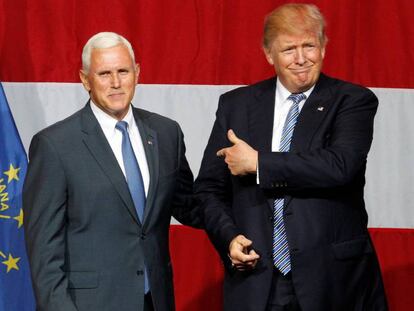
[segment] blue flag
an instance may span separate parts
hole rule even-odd
[[[29,267],[25,249],[24,238],[22,200],[22,193],[23,183],[27,168],[27,157],[15,125],[2,85],[0,84],[0,311],[31,311],[35,309],[33,293],[31,283]]]

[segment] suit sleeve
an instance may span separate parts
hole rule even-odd
[[[186,149],[183,134],[178,124],[176,124],[178,141],[177,145],[178,171],[177,180],[172,203],[172,215],[183,224],[197,228],[203,228],[203,222],[197,205],[194,196],[193,186],[194,184],[194,178],[185,155]]]
[[[65,218],[67,202],[67,192],[64,169],[54,146],[46,136],[39,134],[33,138],[29,152],[29,164],[23,191],[23,198],[25,237],[32,277],[37,303],[37,310],[48,311],[73,311],[77,310],[68,292],[68,280],[64,272],[65,260],[65,222]]]
[[[314,140],[320,140],[309,148],[286,153],[274,152],[265,152],[259,153],[259,166],[260,186],[265,189],[281,188],[288,190],[326,189],[351,185],[355,180],[355,176],[363,176],[365,168],[367,155],[371,145],[373,133],[373,123],[378,103],[376,96],[370,90],[359,88],[357,92],[351,96],[344,96],[338,107],[333,107],[331,122],[328,129],[319,137]]]
[[[227,115],[224,108],[225,96],[221,96],[219,102],[219,107],[216,114],[216,119],[206,148],[204,154],[198,177],[195,184],[195,190],[196,194],[204,220],[206,230],[210,239],[220,254],[225,263],[229,263],[227,253],[228,255],[229,245],[232,239],[241,233],[237,227],[233,219],[232,208],[232,188],[230,172],[224,160],[216,155],[218,150],[229,146],[229,142],[227,138]]]

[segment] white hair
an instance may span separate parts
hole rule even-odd
[[[85,73],[88,73],[89,71],[91,60],[91,54],[93,49],[111,48],[118,45],[122,45],[126,46],[133,62],[135,65],[135,59],[134,52],[131,45],[129,41],[122,36],[116,33],[112,32],[100,32],[91,37],[87,42],[84,47],[82,53],[82,68]]]

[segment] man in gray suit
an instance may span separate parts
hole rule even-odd
[[[92,37],[84,47],[82,57],[83,67],[79,74],[83,85],[90,95],[90,99],[84,108],[67,118],[43,130],[34,136],[29,151],[30,161],[24,187],[25,234],[38,310],[52,311],[99,310],[120,310],[124,311],[157,310],[174,310],[174,300],[171,265],[169,253],[169,223],[172,215],[184,224],[199,226],[199,221],[194,210],[192,193],[193,177],[185,156],[185,148],[181,129],[176,122],[145,110],[134,108],[131,104],[139,74],[139,65],[135,63],[134,54],[130,43],[120,35],[113,33],[99,33]]]

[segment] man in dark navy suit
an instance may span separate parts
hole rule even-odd
[[[224,310],[292,310],[317,311],[388,310],[378,262],[367,228],[367,215],[363,198],[367,155],[372,142],[374,118],[378,103],[376,96],[366,88],[329,77],[321,73],[327,40],[324,19],[317,7],[303,4],[286,4],[266,16],[263,45],[267,61],[274,66],[277,77],[231,91],[221,96],[215,122],[204,156],[196,185],[196,191],[201,204],[208,234],[225,263]]]

